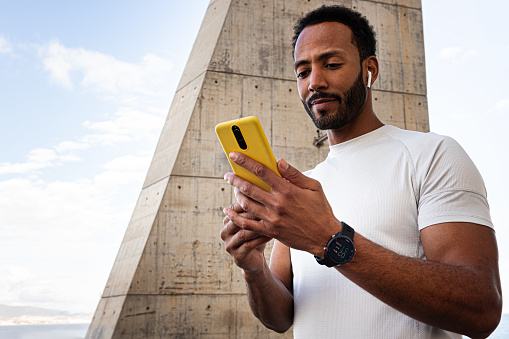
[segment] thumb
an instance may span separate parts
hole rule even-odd
[[[278,162],[278,169],[282,177],[287,180],[291,183],[301,188],[310,188],[309,182],[310,178],[307,177],[295,168],[287,163],[285,159],[281,158]]]

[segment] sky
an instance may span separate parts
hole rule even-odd
[[[139,194],[175,91],[208,5],[208,0],[167,1],[163,0],[113,2],[109,1],[0,0],[0,304],[31,306],[91,314],[95,311]],[[509,199],[506,192],[509,188],[504,174],[509,165],[509,132],[509,94],[504,86],[509,65],[504,58],[509,52],[509,38],[504,25],[509,8],[509,2],[502,0],[423,0],[423,10],[430,131],[455,137],[473,159],[484,178],[499,244],[502,282],[509,292]],[[508,301],[503,311],[509,312]]]

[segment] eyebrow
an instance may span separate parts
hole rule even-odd
[[[317,59],[319,60],[323,60],[333,56],[340,56],[345,55],[345,52],[341,50],[332,50],[323,53],[319,55]],[[305,60],[299,60],[294,63],[294,70],[295,70],[302,65],[312,63],[308,60],[304,59]]]

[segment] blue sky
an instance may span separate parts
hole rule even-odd
[[[209,0],[139,2],[0,0],[0,219],[0,303],[51,308],[75,312],[94,313],[139,193],[175,90],[195,39]],[[509,51],[509,36],[503,32],[509,3],[505,1],[423,0],[424,28],[430,125],[432,131],[454,137],[470,154],[485,180],[500,247],[502,280],[509,283],[508,214],[507,182],[504,171],[509,165],[508,153],[509,95],[504,85],[508,66],[505,57]]]

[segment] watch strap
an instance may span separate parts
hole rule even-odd
[[[320,258],[316,256],[315,257],[316,261],[321,265],[326,265],[324,266],[331,267],[336,266],[336,264],[330,260],[327,256],[324,256],[324,258]]]
[[[342,235],[348,237],[353,243],[353,240],[355,232],[353,228],[346,223],[342,221],[343,227],[342,232],[339,232],[341,233],[337,235]]]

